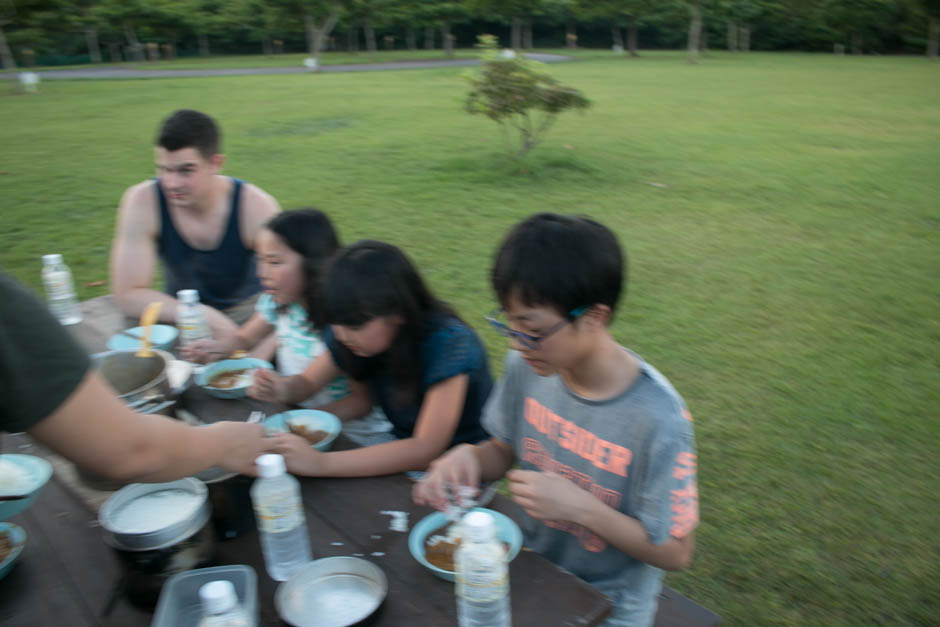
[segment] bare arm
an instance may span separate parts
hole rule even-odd
[[[334,379],[342,374],[329,351],[325,350],[307,366],[304,372],[293,376],[285,377],[268,370],[260,370],[255,374],[254,383],[248,392],[250,396],[257,399],[286,404],[296,404],[313,395]]]
[[[163,416],[132,413],[116,396],[113,391],[97,373],[90,372],[66,401],[51,414],[29,430],[30,435],[79,465],[106,477],[130,481],[164,481],[187,476],[214,465],[245,474],[254,474],[254,458],[268,450],[270,443],[260,425],[228,422],[223,422],[204,427],[191,427]]]
[[[639,520],[628,516],[612,508],[592,497],[594,503],[581,512],[574,521],[589,529],[624,553],[636,559],[667,570],[679,570],[687,568],[691,563],[694,547],[694,530],[682,538],[670,537],[666,542],[657,545],[652,543],[645,527]]]
[[[672,537],[661,544],[653,544],[645,527],[638,519],[625,515],[602,502],[589,492],[579,487],[569,480],[555,473],[523,470],[512,470],[507,475],[510,491],[514,500],[535,518],[542,520],[568,520],[584,526],[626,554],[639,560],[667,570],[677,570],[689,567],[694,549],[694,532],[690,532],[681,539]]]
[[[120,203],[110,259],[110,273],[111,289],[118,307],[124,315],[132,317],[140,316],[144,309],[149,303],[157,301],[163,304],[160,314],[160,321],[175,322],[177,300],[152,288],[153,277],[157,254],[156,246],[157,220],[154,206],[152,183],[148,181],[129,188],[124,194]]]
[[[293,472],[314,476],[376,476],[426,468],[431,461],[445,451],[456,431],[465,399],[469,378],[465,373],[435,384],[426,392],[412,437],[363,448],[329,453],[321,453],[307,446],[303,448],[292,447],[287,462]],[[289,445],[294,436],[279,436],[278,441]]]
[[[350,391],[348,395],[341,399],[327,404],[318,408],[334,414],[342,420],[349,420],[363,417],[371,411],[373,403],[366,384],[349,379],[348,382],[350,387]]]
[[[274,197],[252,184],[246,184],[243,189],[242,205],[243,210],[240,214],[240,231],[243,243],[247,247],[257,252],[256,243],[258,234],[267,222],[282,210]]]

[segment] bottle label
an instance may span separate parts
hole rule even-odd
[[[299,501],[287,499],[272,503],[262,503],[254,505],[259,527],[264,533],[282,533],[292,530],[304,522],[303,513]]]
[[[461,556],[458,551],[456,575],[456,593],[465,600],[476,603],[482,603],[495,601],[505,597],[508,592],[508,570],[505,562],[500,555],[469,555]]]
[[[74,292],[71,283],[71,278],[69,274],[64,272],[51,272],[44,275],[44,280],[47,293],[49,299],[62,299],[74,297]]]

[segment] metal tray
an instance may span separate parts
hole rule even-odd
[[[309,563],[299,569],[285,582],[278,587],[275,596],[275,606],[280,617],[287,623],[296,627],[344,627],[358,623],[367,618],[378,609],[387,594],[388,584],[386,576],[382,570],[370,561],[354,557],[341,556],[320,559]]]

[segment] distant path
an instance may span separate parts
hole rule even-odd
[[[202,77],[271,74],[301,74],[313,72],[302,66],[287,67],[212,69],[172,69],[154,70],[104,67],[64,70],[45,70],[37,72],[42,79],[118,79]],[[382,63],[320,65],[320,73],[338,72],[358,72],[471,66],[480,64],[478,59],[440,59]],[[562,55],[538,53],[526,53],[525,56],[534,60],[549,63],[567,61],[572,58]],[[9,78],[11,72],[3,72],[0,76]],[[28,71],[28,68],[22,68],[18,71]]]

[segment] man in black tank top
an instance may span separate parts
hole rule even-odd
[[[179,110],[170,115],[161,126],[155,145],[156,179],[149,179],[127,189],[121,199],[111,257],[111,288],[119,308],[125,316],[137,319],[148,304],[157,301],[162,303],[160,321],[176,324],[176,291],[180,289],[198,289],[202,303],[207,306],[207,319],[214,337],[231,334],[253,314],[253,303],[261,289],[255,273],[255,240],[262,226],[281,209],[274,198],[257,187],[219,174],[225,159],[220,152],[220,133],[214,120],[205,114],[191,110]],[[158,257],[162,265],[165,281],[164,292],[153,288],[154,271]]]

